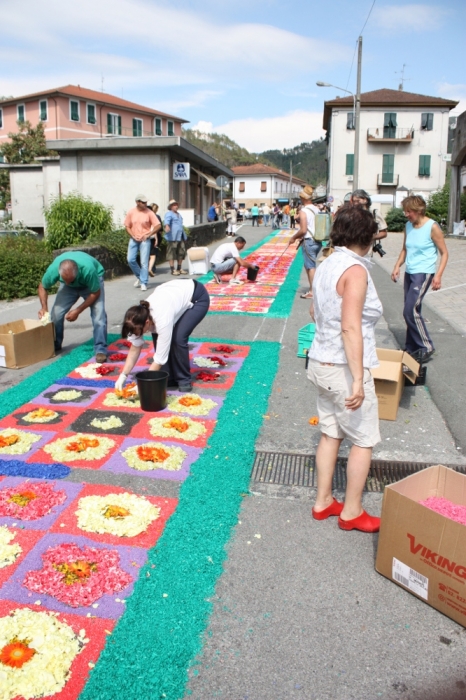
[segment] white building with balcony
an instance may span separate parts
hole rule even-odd
[[[401,90],[382,89],[361,94],[359,168],[359,178],[358,187],[366,190],[376,202],[384,202],[380,207],[382,213],[392,206],[399,205],[401,199],[409,193],[415,193],[427,197],[445,184],[449,122],[449,111],[458,105],[456,101],[406,92]],[[328,173],[328,193],[333,196],[337,204],[343,201],[345,196],[353,190],[354,144],[354,102],[351,96],[325,101],[323,126],[327,133]]]
[[[299,192],[306,183],[301,179],[293,176],[277,168],[259,163],[245,166],[235,166],[231,168],[234,174],[232,185],[233,198],[241,208],[249,208],[256,203],[260,206],[264,204],[271,206],[277,201],[283,204],[287,203],[290,199],[297,198]]]

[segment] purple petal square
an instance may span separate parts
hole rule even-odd
[[[87,546],[100,549],[117,550],[120,556],[120,568],[131,575],[135,582],[138,578],[140,569],[145,563],[147,556],[147,551],[142,548],[104,544],[80,536],[63,534],[54,534],[44,536],[27,555],[13,574],[0,589],[0,599],[6,599],[30,605],[40,600],[42,604],[37,606],[37,610],[46,609],[62,613],[71,613],[85,617],[88,612],[97,617],[107,619],[118,619],[125,611],[125,603],[115,602],[115,598],[127,599],[133,590],[134,582],[129,584],[122,590],[113,594],[105,594],[99,599],[95,601],[99,607],[86,606],[74,607],[66,605],[47,593],[31,591],[23,585],[23,581],[28,571],[43,569],[42,553],[51,547],[64,543],[73,543],[80,547]]]
[[[36,404],[56,407],[57,406],[72,406],[80,408],[89,406],[106,390],[106,386],[102,388],[97,385],[91,388],[86,386],[68,386],[56,384],[52,384],[48,389],[43,392],[31,402]],[[90,397],[80,401],[65,401],[62,403],[51,402],[45,395],[55,392],[62,391],[66,391],[69,390],[76,390],[86,392],[94,392]]]
[[[25,429],[22,427],[17,429],[24,432],[31,433],[38,435],[41,435],[41,439],[31,445],[31,447],[29,451],[23,454],[0,454],[0,460],[13,460],[26,461],[39,449],[52,439],[56,437],[56,433],[52,431],[46,431],[30,429]]]
[[[202,450],[198,448],[189,447],[184,444],[175,443],[152,437],[146,439],[140,438],[128,438],[124,440],[120,447],[102,467],[101,470],[147,477],[157,479],[164,479],[176,481],[181,481],[185,480],[189,473],[191,465],[197,460]],[[137,446],[146,444],[148,442],[159,442],[168,446],[181,448],[187,455],[178,471],[159,469],[145,471],[141,471],[130,467],[122,454],[129,447]]]
[[[0,482],[0,491],[6,488],[11,488],[23,483],[38,483],[46,481],[54,484],[54,491],[62,491],[66,493],[66,499],[63,503],[52,508],[51,512],[41,518],[34,520],[22,520],[17,517],[4,516],[0,516],[0,525],[6,525],[10,527],[14,524],[17,528],[21,529],[42,530],[46,531],[50,528],[61,513],[77,496],[83,488],[83,484],[78,483],[66,482],[62,480],[53,481],[48,479],[37,479],[21,477],[8,477]]]
[[[201,367],[194,363],[194,357],[209,357],[206,355],[200,355],[199,353],[195,353],[190,359],[190,363],[192,368],[198,370],[206,369],[210,369],[221,372],[221,371],[238,372],[241,368],[243,363],[246,358],[242,357],[234,358],[229,358],[221,357],[226,362],[226,366],[208,368]]]

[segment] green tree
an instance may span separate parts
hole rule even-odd
[[[7,163],[32,163],[37,157],[55,155],[56,153],[47,149],[44,128],[44,124],[40,121],[36,127],[32,127],[29,121],[18,122],[18,132],[10,132],[8,135],[9,141],[4,144],[0,147],[0,151]]]
[[[11,201],[10,183],[10,179],[8,170],[2,168],[0,171],[0,209],[5,209],[7,203]]]
[[[46,222],[46,246],[49,251],[82,243],[89,238],[102,238],[111,232],[113,227],[112,218],[112,209],[99,202],[93,200],[78,193],[70,193],[70,194],[52,199],[50,205],[44,211]]]

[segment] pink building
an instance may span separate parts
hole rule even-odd
[[[28,121],[34,126],[43,121],[47,139],[101,138],[108,135],[117,136],[181,136],[182,125],[186,120],[140,105],[128,101],[109,94],[71,85],[55,89],[0,101],[0,145],[8,137],[8,133],[18,131],[18,121]]]

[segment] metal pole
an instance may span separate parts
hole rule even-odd
[[[356,97],[355,116],[355,133],[354,156],[353,185],[353,191],[359,188],[359,155],[360,133],[360,114],[361,92],[361,75],[362,53],[362,35],[358,39],[358,58],[357,81]]]
[[[292,160],[290,160],[290,179],[289,194],[290,204],[291,202],[292,182]]]

